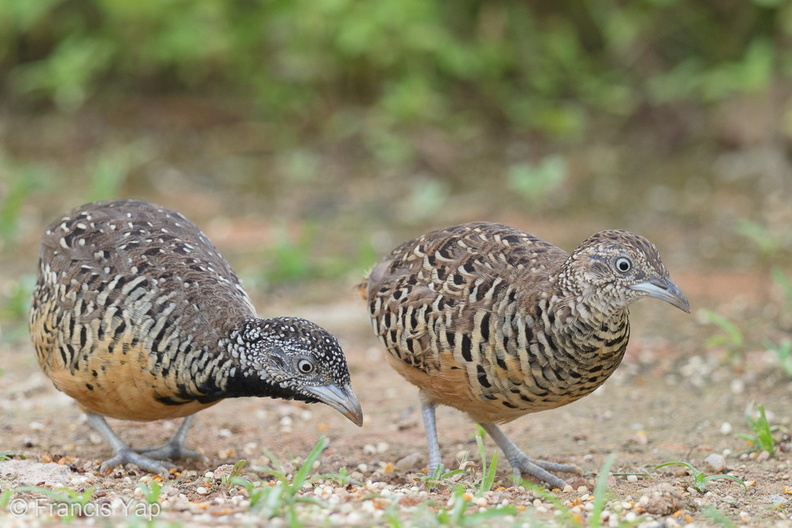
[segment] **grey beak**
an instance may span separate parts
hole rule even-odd
[[[690,306],[687,298],[677,285],[668,278],[663,279],[657,278],[653,278],[645,282],[635,284],[630,287],[633,290],[647,294],[647,295],[667,302],[689,314],[690,312]]]
[[[320,401],[334,408],[358,426],[362,426],[363,420],[363,413],[359,402],[350,386],[346,385],[342,388],[332,384],[323,386],[307,387],[306,390]]]

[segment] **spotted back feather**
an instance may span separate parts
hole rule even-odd
[[[655,247],[643,237],[624,231],[605,231],[588,238],[571,254],[528,233],[500,224],[477,222],[434,231],[399,246],[369,273],[362,286],[375,332],[388,351],[390,362],[398,372],[421,389],[423,397],[433,402],[457,407],[482,423],[505,422],[526,414],[565,405],[592,392],[613,373],[621,361],[629,339],[628,305],[640,296],[628,287],[650,276],[668,276]],[[630,255],[635,268],[628,277],[614,277],[611,265],[617,255]]]

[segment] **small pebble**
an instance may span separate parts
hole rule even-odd
[[[202,486],[195,489],[196,493],[200,495],[207,495],[209,492],[210,491],[206,488]]]
[[[395,469],[399,471],[403,471],[416,468],[422,459],[422,454],[417,452],[406,456],[396,461],[394,465]]]
[[[720,427],[720,433],[724,435],[729,435],[733,432],[733,427],[731,423],[727,422],[723,422]]]
[[[716,453],[712,453],[705,458],[704,461],[705,466],[713,473],[719,473],[723,472],[726,466],[726,461],[724,457],[720,454]]]
[[[638,476],[633,474],[627,476],[627,481],[633,483],[637,482],[638,480]]]

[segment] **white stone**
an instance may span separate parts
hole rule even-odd
[[[724,457],[720,454],[716,453],[712,453],[705,458],[704,461],[705,466],[713,473],[719,473],[723,472],[726,466],[726,462]]]

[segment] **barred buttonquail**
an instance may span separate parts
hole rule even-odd
[[[620,363],[629,339],[628,305],[644,296],[659,298],[689,313],[688,299],[670,279],[655,247],[647,239],[626,231],[601,231],[586,240],[571,254],[530,234],[500,224],[477,222],[434,231],[401,245],[371,271],[362,285],[375,332],[387,349],[390,365],[419,389],[429,450],[429,472],[434,472],[441,462],[435,422],[435,405],[442,404],[459,409],[481,424],[505,454],[516,473],[531,475],[554,487],[564,488],[564,481],[548,471],[580,472],[576,466],[529,459],[497,426],[523,415],[565,405],[591,393],[609,377]]]
[[[164,473],[171,465],[160,460],[199,455],[182,447],[193,414],[226,398],[254,396],[324,402],[360,426],[363,412],[351,388],[345,357],[336,339],[316,324],[293,316],[257,320],[253,305],[232,269],[201,230],[178,212],[140,201],[125,200],[91,203],[78,208],[51,224],[42,236],[39,273],[30,316],[30,330],[41,367],[57,388],[75,399],[87,414],[88,420],[111,444],[116,455],[102,464],[101,471],[130,462],[145,470]],[[104,417],[144,421],[167,418],[186,417],[168,443],[155,449],[133,450],[107,425]]]

